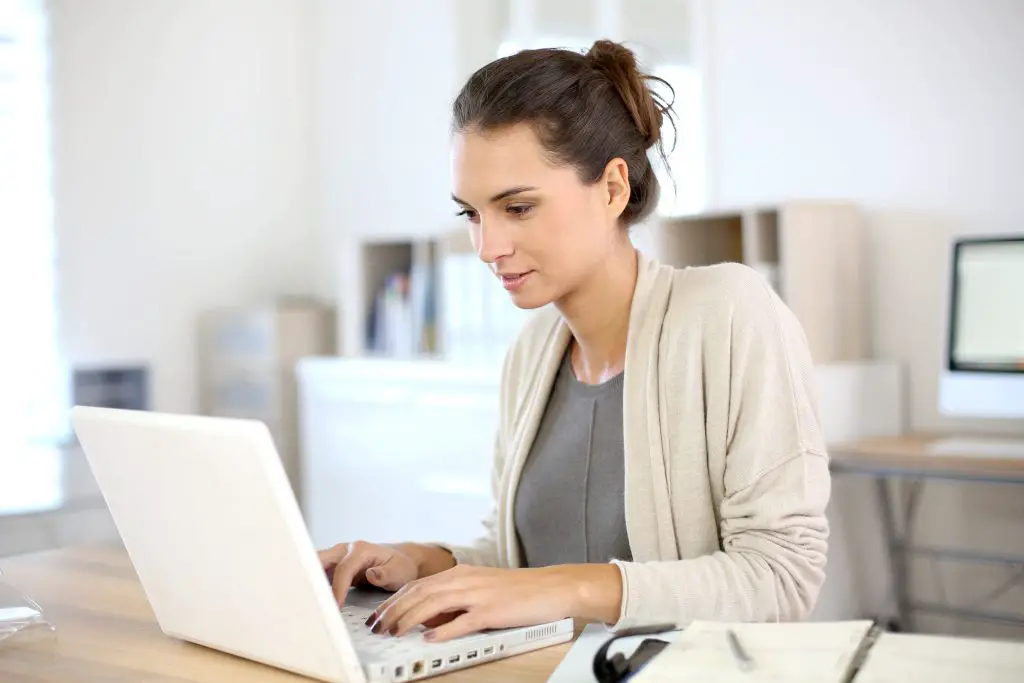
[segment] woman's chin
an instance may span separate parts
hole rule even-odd
[[[541,294],[542,293],[528,291],[528,287],[522,290],[509,293],[510,298],[514,305],[523,310],[531,310],[539,308],[551,303],[552,299]]]

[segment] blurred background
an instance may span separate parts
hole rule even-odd
[[[675,89],[679,129],[659,213],[633,233],[639,249],[678,267],[736,259],[759,269],[799,316],[818,365],[825,433],[834,444],[883,435],[968,435],[977,449],[1024,464],[1024,250],[1009,242],[971,258],[1002,263],[994,285],[978,285],[966,357],[1003,361],[992,375],[1018,384],[977,404],[969,391],[949,385],[954,243],[970,236],[1024,234],[1024,4],[1016,0],[373,0],[0,0],[0,512],[0,556],[118,538],[66,419],[72,403],[257,418],[270,426],[315,541],[468,540],[489,506],[489,473],[501,357],[524,319],[476,258],[449,199],[449,114],[452,98],[472,71],[498,56],[536,46],[588,47],[597,37],[622,40]],[[923,555],[907,562],[905,582],[914,599],[951,607],[915,616],[914,629],[1024,637],[1024,495],[1009,482],[934,481],[924,491],[895,484],[899,504],[917,509],[914,534],[923,543],[990,553],[982,563]],[[881,505],[869,476],[835,476],[829,578],[815,617],[901,616]],[[386,514],[363,517],[367,499],[395,500]],[[996,606],[995,619],[966,613]]]

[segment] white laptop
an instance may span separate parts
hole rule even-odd
[[[162,631],[168,635],[321,680],[342,683],[415,680],[568,641],[574,632],[571,619],[530,627],[485,632],[445,643],[426,643],[421,628],[402,638],[371,634],[363,622],[385,594],[353,590],[342,610],[337,606],[267,427],[262,422],[77,406],[71,412],[72,423]]]

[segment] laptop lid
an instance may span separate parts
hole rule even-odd
[[[162,630],[168,635],[325,681],[362,683],[365,677],[328,585],[268,429],[261,422],[75,406],[71,412],[71,422]]]

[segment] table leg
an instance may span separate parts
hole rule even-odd
[[[883,477],[876,477],[875,481],[882,517],[882,525],[889,558],[893,595],[896,603],[898,628],[905,631],[911,630],[911,614],[907,576],[907,560],[904,550],[903,539],[897,525],[892,496],[887,478]]]

